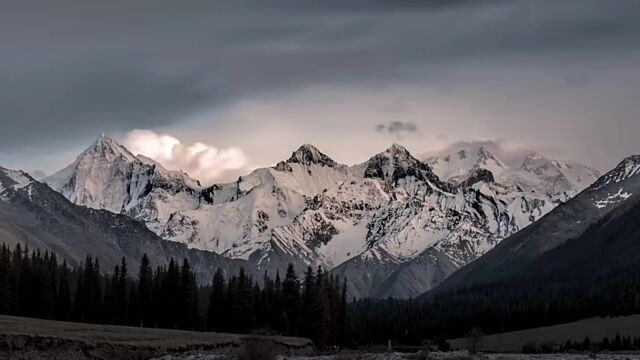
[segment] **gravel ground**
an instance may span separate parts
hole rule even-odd
[[[394,353],[355,353],[343,353],[335,355],[307,356],[278,356],[275,360],[561,360],[591,360],[595,359],[608,360],[640,360],[640,354],[626,354],[622,353],[612,354],[477,354],[472,356],[465,352],[431,353],[423,356],[418,354]],[[221,360],[234,359],[236,358],[223,355],[192,354],[191,355],[166,356],[157,360]]]

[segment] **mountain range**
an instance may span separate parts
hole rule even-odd
[[[598,173],[584,165],[549,159],[534,151],[523,152],[519,159],[511,154],[507,160],[501,146],[491,142],[459,143],[436,154],[416,158],[400,145],[394,145],[362,163],[350,166],[338,163],[311,145],[304,145],[292,153],[291,157],[271,167],[257,169],[233,182],[205,187],[185,173],[167,170],[151,159],[132,153],[109,137],[101,136],[69,166],[42,180],[75,205],[124,216],[144,225],[160,239],[183,244],[191,249],[216,253],[222,258],[240,261],[253,272],[280,269],[292,262],[299,270],[307,266],[318,266],[349,279],[351,295],[358,297],[412,297],[431,289],[457,270],[486,253],[504,239],[524,228],[579,192],[598,178]]]
[[[149,230],[141,223],[121,214],[75,205],[45,184],[37,181],[25,172],[0,168],[0,240],[10,246],[20,243],[34,249],[47,250],[55,253],[73,267],[78,266],[89,253],[99,259],[103,270],[110,271],[124,257],[131,268],[137,268],[143,255],[147,254],[151,262],[157,266],[168,264],[171,258],[180,261],[185,258],[189,260],[199,281],[208,283],[217,269],[221,268],[229,274],[234,274],[242,267],[252,270],[243,260],[230,259],[214,253],[195,249],[189,249],[186,245],[164,240]]]
[[[637,243],[640,239],[639,227],[635,224],[640,207],[640,156],[636,155],[628,157],[586,189],[573,198],[559,206],[535,223],[505,240],[488,253],[451,276],[435,292],[444,293],[461,288],[469,288],[477,284],[498,282],[548,273],[565,274],[585,272],[591,274],[605,271],[610,272],[637,262],[640,257],[637,252]]]
[[[636,155],[627,158],[574,197],[559,205],[532,224],[505,239],[483,255],[455,272],[435,288],[418,297],[407,301],[395,300],[362,300],[353,305],[352,320],[357,328],[369,333],[363,337],[381,341],[396,336],[404,343],[417,343],[437,333],[452,339],[468,336],[470,329],[480,329],[487,335],[573,322],[582,319],[625,316],[640,313],[640,271],[640,156]],[[598,329],[596,341],[617,331],[615,327],[608,329]],[[572,331],[564,331],[566,337],[577,337]]]

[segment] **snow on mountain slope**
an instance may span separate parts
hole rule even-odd
[[[333,161],[310,145],[304,145],[293,153],[289,160],[278,163],[275,167],[259,169],[231,184],[215,185],[205,190],[206,198],[211,199],[211,204],[203,204],[196,209],[175,212],[161,232],[161,236],[186,243],[194,247],[213,251],[235,258],[247,258],[257,251],[268,251],[273,229],[290,224],[305,209],[307,199],[325,190],[336,186],[349,177],[348,168]]]
[[[500,154],[502,148],[496,143],[488,141],[484,142],[462,142],[456,143],[441,151],[434,153],[425,154],[422,157],[433,169],[436,174],[441,178],[451,182],[458,183],[465,180],[467,175],[471,169],[482,168],[489,170],[495,177],[499,177],[509,170],[509,166],[502,160],[494,154]]]
[[[536,191],[538,185],[557,182],[564,186],[587,177],[580,166],[550,161],[532,154],[515,170],[493,153],[499,150],[490,144],[460,148],[452,156],[430,159],[436,170],[445,173],[451,182],[442,181],[427,163],[417,159],[401,146],[395,144],[364,162],[350,167],[336,162],[311,145],[303,145],[287,159],[270,168],[258,169],[234,182],[204,188],[183,173],[167,171],[152,160],[134,155],[113,140],[102,136],[72,164],[46,180],[49,185],[77,204],[124,214],[141,221],[162,238],[183,243],[192,248],[212,251],[233,258],[245,259],[265,268],[292,262],[298,267],[320,265],[341,275],[361,278],[354,282],[352,293],[357,296],[395,295],[403,297],[414,296],[434,286],[456,269],[484,254],[505,238],[544,215],[558,203],[558,199],[548,194]],[[416,284],[397,283],[404,281],[420,281]]]
[[[613,207],[618,204],[628,199],[638,191],[628,184],[628,180],[637,177],[640,173],[640,155],[635,155],[626,158],[612,170],[603,176],[590,187],[588,188],[588,192],[591,196],[592,201],[594,206],[600,209]]]
[[[422,197],[408,197],[393,203],[384,203],[369,213],[365,243],[366,251],[338,266],[334,271],[341,276],[360,279],[357,283],[352,285],[352,295],[357,297],[388,296],[410,297],[415,296],[433,287],[457,269],[483,255],[503,239],[525,227],[548,211],[553,205],[549,202],[528,198],[522,194],[512,194],[507,187],[490,182],[479,181],[466,188],[459,188],[454,193],[438,192]],[[381,284],[379,269],[384,269],[390,280],[383,279]],[[404,281],[418,281],[414,284],[400,283]]]
[[[484,256],[465,267],[446,280],[436,291],[441,293],[460,287],[468,287],[481,282],[501,280],[509,276],[521,274],[529,269],[529,265],[547,253],[599,227],[598,222],[606,216],[621,209],[625,209],[627,204],[636,204],[640,191],[640,156],[636,155],[626,158],[613,169],[601,177],[590,186],[568,201],[555,208],[535,223],[507,238]],[[611,239],[603,238],[599,240],[606,244]]]
[[[478,141],[474,142],[458,142],[439,152],[424,155],[425,161],[434,168],[434,172],[443,179],[456,183],[464,181],[473,169],[486,169],[492,172],[497,183],[513,187],[524,192],[539,194],[541,199],[547,199],[555,203],[563,202],[574,196],[595,181],[600,175],[597,171],[579,163],[548,159],[536,151],[529,150],[507,151],[500,144],[490,141]]]
[[[640,155],[635,155],[626,158],[620,163],[612,170],[603,176],[591,186],[591,190],[597,190],[610,184],[619,183],[627,179],[640,173]]]
[[[12,194],[13,196],[15,190],[23,189],[27,191],[29,198],[32,196],[32,191],[30,186],[35,180],[31,176],[26,173],[21,171],[8,169],[4,168],[0,168],[0,174],[5,180],[0,182],[0,200],[7,202],[11,200]]]
[[[395,289],[412,292],[394,294],[403,297],[414,296],[432,287],[453,271],[487,252],[501,240],[536,220],[554,206],[551,202],[532,197],[503,185],[494,183],[492,174],[485,170],[478,170],[460,187],[440,181],[427,165],[414,158],[405,148],[395,145],[365,162],[352,167],[350,179],[315,196],[292,224],[274,228],[272,232],[272,241],[294,256],[303,256],[306,261],[333,268],[338,275],[361,279],[352,285],[352,295],[360,297],[388,294]],[[412,285],[383,281],[389,289],[380,289],[381,268],[388,277],[403,281],[416,278],[422,268],[424,277],[419,284]],[[396,276],[395,271],[410,271],[411,276]],[[438,256],[422,256],[436,251]]]
[[[62,170],[44,179],[44,182],[76,204],[96,209],[103,209],[116,213],[122,213],[144,221],[150,229],[155,231],[170,218],[175,209],[196,208],[200,205],[201,187],[197,180],[191,179],[184,173],[167,170],[145,158],[138,158],[111,138],[101,135],[89,148],[80,154],[74,162]]]

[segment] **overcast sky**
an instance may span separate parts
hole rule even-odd
[[[203,176],[226,180],[253,167],[270,165],[288,156],[299,145],[311,142],[338,161],[348,163],[362,161],[397,141],[419,155],[457,140],[494,139],[537,149],[550,156],[579,161],[605,172],[628,154],[640,153],[640,0],[270,0],[145,1],[3,0],[0,15],[0,166],[52,172],[69,163],[102,132],[157,158]],[[167,147],[176,153],[162,158]]]

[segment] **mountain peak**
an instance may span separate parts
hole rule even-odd
[[[560,172],[556,165],[552,162],[539,153],[535,151],[531,150],[527,154],[524,159],[522,164],[521,169],[530,172],[540,175],[551,172],[554,176],[555,174]]]
[[[395,157],[409,157],[415,159],[407,149],[403,146],[399,144],[395,143],[393,143],[390,147],[386,149],[384,153],[386,154],[387,153]]]
[[[598,179],[591,187],[592,190],[596,190],[609,184],[613,183],[617,183],[625,180],[629,178],[640,174],[640,155],[633,155],[624,159],[613,169]]]
[[[640,165],[640,155],[632,155],[622,160],[621,164],[623,164],[626,166],[636,166]]]
[[[102,133],[89,148],[82,153],[81,156],[90,155],[111,159],[115,157],[121,157],[131,162],[135,161],[139,161],[131,152],[112,138]]]
[[[281,170],[285,170],[291,168],[285,165],[288,164],[299,164],[309,166],[315,164],[330,167],[334,167],[338,164],[327,155],[323,153],[314,146],[310,144],[304,144],[294,151],[289,159],[276,165],[276,169]]]
[[[525,158],[526,159],[537,160],[545,158],[538,152],[534,150],[529,150],[526,155]]]
[[[415,158],[407,149],[402,146],[397,144],[393,144],[383,152],[374,156],[367,161],[364,173],[364,178],[378,178],[383,179],[392,184],[397,184],[399,180],[411,177],[424,182],[429,182],[443,190],[449,190],[450,186],[442,182],[432,171],[429,165]]]
[[[398,167],[420,167],[420,163],[428,167],[428,165],[424,164],[419,160],[414,157],[406,148],[396,143],[394,143],[388,148],[384,151],[375,155],[367,161],[370,164],[383,162],[387,164],[386,166],[389,166],[393,168]]]
[[[0,167],[0,174],[7,177],[14,188],[21,187],[27,185],[35,180],[27,173],[21,170],[14,170]],[[2,188],[2,180],[0,177],[0,188]]]

